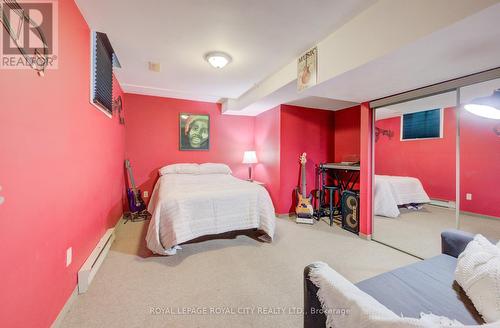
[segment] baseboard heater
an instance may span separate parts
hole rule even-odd
[[[452,201],[443,200],[437,199],[431,199],[431,200],[430,204],[435,206],[449,208],[456,208],[456,203]]]
[[[115,238],[114,228],[110,228],[112,229],[108,229],[95,248],[89,257],[80,269],[78,273],[78,293],[81,294],[86,292],[89,288],[90,284],[98,270],[105,258]]]

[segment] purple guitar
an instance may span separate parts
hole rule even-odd
[[[146,209],[145,203],[141,197],[141,191],[136,188],[135,181],[132,172],[130,162],[127,158],[125,161],[125,165],[127,169],[131,185],[131,188],[127,188],[127,194],[130,211],[133,213],[140,212]]]

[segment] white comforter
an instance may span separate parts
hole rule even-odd
[[[398,205],[402,205],[414,203],[420,204],[431,202],[421,183],[417,178],[409,177],[377,175],[375,175],[375,184],[374,211],[375,215],[384,216],[394,218],[398,217],[400,213]]]
[[[272,241],[275,228],[275,211],[269,195],[266,189],[260,185],[236,178],[228,174],[167,174],[160,177],[154,188],[148,208],[152,216],[146,238],[148,248],[156,254],[167,255],[175,254],[175,246],[179,244],[201,236],[221,233],[231,231],[258,228],[266,233],[265,240]]]

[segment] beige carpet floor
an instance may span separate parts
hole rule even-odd
[[[328,263],[351,281],[356,282],[389,270],[415,262],[415,258],[375,242],[366,241],[337,227],[330,227],[323,221],[312,226],[295,224],[291,219],[278,218],[275,241],[269,244],[254,240],[252,234],[241,235],[227,234],[219,238],[184,245],[182,251],[173,257],[154,256],[146,249],[143,241],[147,223],[134,223],[120,224],[117,231],[115,243],[87,293],[77,297],[62,321],[62,327],[285,327],[302,327],[303,317],[299,312],[303,306],[303,268],[309,263],[320,260]],[[179,314],[183,311],[208,311],[208,314]],[[274,314],[266,313],[272,310]]]
[[[439,237],[441,231],[451,228],[455,228],[455,210],[431,205],[426,205],[421,211],[414,211],[402,209],[400,217],[396,219],[376,216],[374,222],[374,239],[402,250],[422,258],[428,258],[437,255],[441,253],[441,243]],[[474,233],[480,233],[489,238],[500,240],[500,219],[496,219],[464,214],[460,214],[460,229],[466,231]]]

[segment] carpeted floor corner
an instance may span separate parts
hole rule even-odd
[[[220,327],[302,327],[303,285],[302,275],[304,266],[314,261],[325,261],[351,281],[356,282],[395,268],[415,262],[415,258],[374,242],[366,241],[337,227],[330,227],[324,222],[318,222],[313,226],[299,225],[288,219],[278,218],[274,243],[269,244],[256,241],[250,233],[240,235],[226,234],[216,239],[203,240],[185,245],[177,255],[170,257],[153,256],[145,247],[144,237],[148,222],[129,222],[118,226],[113,246],[87,293],[77,297],[62,321],[62,327]]]
[[[441,242],[440,238],[433,238],[438,235],[444,230],[449,229],[454,229],[456,225],[455,209],[441,207],[430,205],[426,205],[419,211],[414,211],[405,209],[401,209],[401,215],[397,218],[390,218],[378,216],[374,216],[374,226],[373,237],[378,241],[422,258],[429,258],[441,254]],[[496,240],[500,234],[500,220],[477,215],[461,213],[459,229],[476,234],[482,234],[488,238]]]

